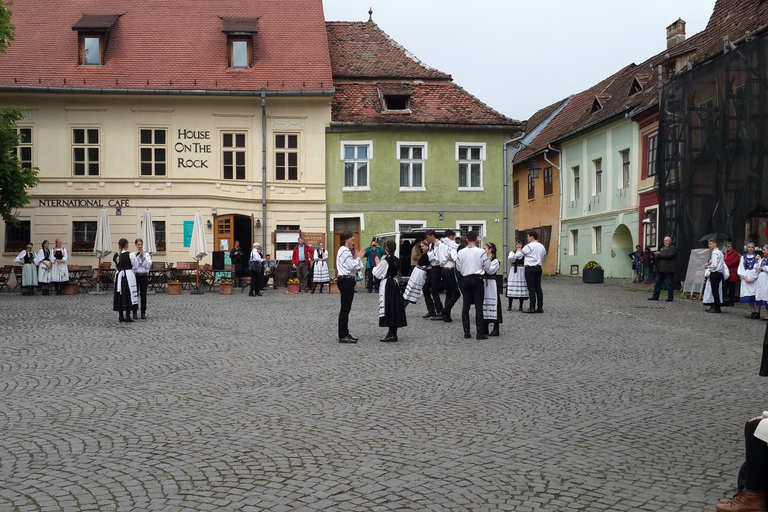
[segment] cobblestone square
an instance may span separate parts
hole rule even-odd
[[[590,286],[568,277],[544,278],[544,315],[505,313],[500,338],[463,340],[458,302],[453,324],[423,320],[424,302],[407,308],[409,326],[399,332],[399,343],[379,343],[386,330],[378,327],[376,295],[357,290],[349,326],[360,343],[346,346],[336,341],[338,295],[287,295],[281,289],[251,299],[247,293],[149,296],[148,320],[120,325],[111,309],[111,295],[28,297],[3,292],[0,301],[0,511],[120,510],[365,511],[413,510],[680,511],[713,510],[717,499],[733,493],[738,468],[743,459],[743,423],[767,408],[764,379],[758,376],[765,322],[745,319],[746,306],[726,307],[723,315],[708,315],[699,301],[649,302],[650,288],[620,280]]]

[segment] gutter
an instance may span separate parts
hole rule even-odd
[[[559,202],[559,215],[557,220],[558,226],[558,246],[557,251],[556,274],[560,273],[561,256],[560,241],[562,238],[561,228],[563,213],[563,173],[561,167],[557,166],[547,158],[547,152],[551,150],[559,155],[559,160],[562,165],[562,152],[552,147],[551,142],[546,145],[548,149],[544,150],[543,155],[544,160],[558,170],[559,178],[559,191],[561,198]]]
[[[265,88],[260,90],[261,98],[262,122],[262,248],[266,255],[267,239],[267,222],[266,218],[267,212],[267,201],[266,197],[267,187],[267,139],[266,135],[267,127],[266,100],[267,92]]]
[[[507,275],[508,256],[508,199],[508,153],[507,146],[512,143],[518,142],[527,136],[524,129],[519,137],[508,140],[503,143],[503,241],[504,267],[504,275]]]
[[[86,88],[48,87],[9,86],[4,85],[0,87],[0,92],[41,93],[76,93],[99,94],[126,94],[149,95],[184,95],[207,96],[319,96],[332,96],[335,92],[335,87],[322,91],[269,91],[265,89],[257,90],[245,90],[241,91],[219,90],[145,89],[120,89]]]

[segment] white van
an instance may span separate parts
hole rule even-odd
[[[413,248],[420,241],[425,239],[426,233],[430,230],[434,230],[437,238],[443,238],[446,228],[433,228],[425,227],[411,230],[404,232],[393,232],[377,234],[373,238],[379,245],[383,247],[385,242],[390,240],[394,241],[397,247],[396,251],[396,255],[400,260],[401,266],[398,278],[401,288],[405,288],[412,270],[411,257],[411,252]]]

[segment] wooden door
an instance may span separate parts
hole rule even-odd
[[[214,244],[214,250],[218,251],[221,250],[228,252],[234,247],[234,215],[225,215],[215,217]]]

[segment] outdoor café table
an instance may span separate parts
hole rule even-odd
[[[82,289],[83,291],[87,292],[87,288],[84,283],[84,278],[88,275],[92,273],[92,268],[86,269],[69,269],[69,280],[73,282],[77,283],[78,289]]]
[[[148,280],[150,287],[149,289],[152,291],[156,291],[156,287],[163,291],[163,287],[168,279],[172,276],[172,269],[170,269],[155,267],[155,263],[153,263],[153,267],[148,273]]]

